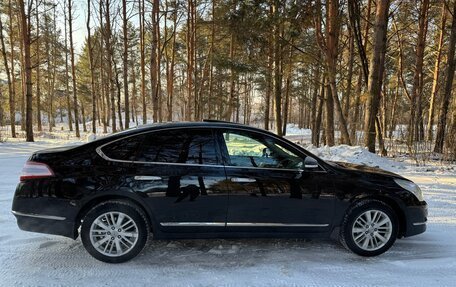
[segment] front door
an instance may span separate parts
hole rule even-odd
[[[227,231],[251,232],[268,232],[272,231],[295,232],[325,232],[329,230],[334,212],[334,199],[332,195],[331,185],[324,170],[318,167],[305,171],[303,164],[306,155],[277,138],[271,137],[266,134],[240,130],[222,130],[219,135],[219,139],[225,159],[225,168],[230,191],[227,224]]]
[[[226,178],[212,130],[208,129],[173,129],[148,133],[133,164],[135,168],[135,176],[133,184],[135,191],[144,194],[156,221],[162,231],[169,232],[201,232],[224,231],[228,202],[227,190],[223,188]]]

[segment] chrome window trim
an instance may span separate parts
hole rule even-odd
[[[166,227],[328,227],[330,224],[299,224],[293,223],[289,224],[285,223],[261,223],[239,222],[229,222],[225,223],[221,222],[161,222],[160,225]]]
[[[118,141],[126,139],[131,137],[138,136],[150,133],[164,131],[169,130],[184,129],[184,127],[173,127],[171,128],[159,128],[155,130],[150,130],[123,137],[106,143],[100,146],[95,149],[96,153],[104,159],[108,161],[124,163],[150,164],[159,165],[166,165],[185,166],[208,167],[224,167],[224,165],[213,165],[205,164],[183,163],[157,162],[136,161],[124,160],[114,159],[109,157],[103,153],[102,148],[108,145]],[[188,127],[191,129],[208,129],[213,127]]]
[[[132,137],[150,133],[164,131],[168,130],[185,129],[225,129],[238,130],[248,132],[258,133],[267,136],[271,137],[278,140],[287,145],[289,144],[278,137],[261,131],[253,131],[248,129],[236,127],[172,127],[168,128],[158,128],[155,130],[151,130],[126,136],[109,142],[97,147],[95,150],[98,155],[104,159],[108,161],[124,163],[146,164],[161,165],[187,166],[204,167],[214,167],[221,168],[225,167],[229,168],[250,169],[275,170],[285,171],[304,172],[300,169],[293,169],[258,167],[250,167],[222,165],[199,164],[189,163],[179,163],[157,162],[133,161],[114,159],[107,156],[103,153],[102,148],[112,143]],[[323,170],[319,171],[312,171],[314,172],[325,173],[327,172],[319,163],[319,167]]]
[[[65,217],[48,215],[39,214],[27,213],[20,212],[12,210],[11,213],[16,216],[20,216],[36,218],[45,219],[62,221],[67,219]]]

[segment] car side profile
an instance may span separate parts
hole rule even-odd
[[[66,236],[75,239],[80,235],[83,245],[92,256],[104,262],[119,263],[132,259],[140,253],[149,239],[278,237],[283,238],[333,238],[338,240],[348,249],[362,256],[375,256],[387,251],[397,239],[422,233],[426,230],[427,206],[418,185],[396,174],[370,167],[325,161],[312,154],[298,145],[267,131],[230,122],[205,121],[201,122],[164,123],[147,125],[114,134],[83,145],[36,151],[26,163],[13,199],[12,212],[16,217],[19,228],[28,231]]]

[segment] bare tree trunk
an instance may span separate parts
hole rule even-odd
[[[3,127],[4,123],[4,117],[3,100],[3,93],[1,89],[0,90],[0,127]],[[1,130],[0,131],[0,139],[2,139]]]
[[[158,122],[162,122],[163,120],[162,98],[161,77],[161,68],[162,54],[163,54],[162,50],[165,47],[162,48],[161,42],[160,21],[160,7],[159,0],[154,0],[158,3],[156,4],[158,7],[156,13],[157,24],[155,30],[155,32],[157,36],[157,79],[156,96],[156,100],[158,109],[158,113],[157,118],[158,118]]]
[[[326,4],[327,8],[326,19],[326,35],[324,38],[321,28],[321,1],[318,0],[316,4],[316,11],[317,15],[316,24],[317,43],[325,54],[326,63],[328,70],[328,79],[331,90],[332,102],[339,120],[339,124],[341,135],[341,143],[351,144],[346,122],[339,99],[337,91],[336,79],[337,73],[337,63],[339,35],[341,16],[339,9],[339,2],[336,0],[328,0]]]
[[[311,142],[314,146],[318,146],[320,133],[321,119],[322,109],[324,101],[324,75],[322,76],[320,75],[321,73],[320,61],[317,61],[314,70],[314,88],[312,96],[311,105],[311,133],[312,131],[311,138]],[[317,59],[321,59],[321,54],[319,51]]]
[[[21,76],[21,103],[20,107],[21,119],[21,130],[24,131],[26,130],[26,77],[26,73],[24,51],[24,40],[22,37],[23,32],[22,29],[21,24],[22,22],[20,13],[18,13],[18,20],[17,20],[19,24],[19,35],[21,35],[21,37],[19,41],[20,47],[20,64],[21,70],[20,68]]]
[[[213,63],[214,58],[215,38],[215,12],[216,0],[212,0],[212,13],[211,34],[211,50],[209,68],[209,82],[208,105],[208,118],[211,119],[214,117],[214,110],[213,112],[214,107],[213,103],[214,101],[213,88],[214,84],[213,73],[214,66]]]
[[[115,75],[115,80],[117,95],[117,110],[119,122],[119,129],[122,130],[123,130],[121,107],[121,85],[119,77],[119,70],[117,66],[116,58],[113,54],[114,71]]]
[[[65,78],[68,78],[69,71],[68,60],[68,46],[67,19],[67,3],[68,2],[64,1],[64,8],[63,10],[64,14],[64,18],[65,48]],[[73,126],[70,97],[69,88],[69,82],[65,80],[65,90],[67,109],[68,118],[69,130],[73,132]]]
[[[268,57],[265,79],[266,88],[265,95],[264,127],[266,130],[270,130],[269,129],[271,102],[272,85],[273,63],[274,59],[273,56],[274,46],[272,42],[272,38],[269,38],[267,50],[267,59]],[[272,10],[272,6],[271,9],[271,14],[273,13]]]
[[[89,61],[90,70],[91,82],[91,89],[92,109],[92,133],[96,134],[96,95],[94,70],[93,57],[93,50],[92,45],[90,21],[91,13],[91,0],[87,0],[87,20],[86,25],[88,33],[87,40],[88,49]]]
[[[12,92],[13,93],[9,94],[10,114],[11,127],[12,137],[14,138],[16,137],[15,116],[16,116],[15,111],[16,95],[15,82],[16,84],[15,77],[15,70],[14,59],[15,61],[14,45],[15,41],[14,40],[14,33],[10,33],[10,46],[11,50],[10,51],[11,73],[11,78]],[[13,25],[13,16],[12,5],[11,0],[9,0],[8,8],[9,20],[9,24],[10,30],[12,29]]]
[[[364,32],[362,32],[361,21],[361,11],[360,6],[361,1],[355,0],[348,0],[348,8],[350,24],[353,36],[356,40],[356,44],[358,48],[359,55],[361,62],[361,67],[359,77],[362,77],[363,74],[367,84],[369,71],[367,55],[366,54],[366,49],[368,34],[370,26],[370,17],[372,4],[371,0],[367,1],[366,15],[366,19],[364,28]],[[357,82],[362,84],[362,79]]]
[[[191,103],[193,106],[193,120],[198,120],[200,111],[199,110],[199,105],[197,97],[198,77],[198,62],[197,31],[197,11],[196,7],[198,6],[198,2],[195,0],[192,1],[191,9],[192,31],[191,35],[192,43],[192,49],[193,53],[191,54],[193,65],[193,103]]]
[[[314,83],[313,84],[313,88],[310,111],[311,125],[312,136],[311,137],[311,141],[313,145],[319,135],[318,135],[313,131],[315,130],[316,132],[317,118],[317,104],[319,96],[319,90],[322,85],[320,81],[321,81],[320,71],[321,71],[320,63],[321,61],[321,52],[319,49],[317,56],[317,60],[314,67],[314,74],[313,79]],[[304,102],[304,100],[301,101]]]
[[[127,5],[126,0],[122,0],[122,7],[123,29],[123,78],[124,86],[123,84],[124,91],[125,121],[125,129],[129,128],[130,117],[129,102],[129,97],[128,84],[129,86],[128,77],[128,39],[127,26],[128,22],[127,15]]]
[[[16,137],[15,128],[15,122],[14,101],[14,97],[10,71],[6,52],[5,44],[4,40],[3,31],[4,30],[2,21],[0,16],[0,39],[1,43],[2,53],[5,69],[6,74],[7,76],[8,92],[9,96],[10,112],[10,122],[12,137],[14,138]],[[14,49],[12,43],[10,43],[11,48],[11,52]],[[10,30],[11,32],[11,28],[10,26]]]
[[[408,137],[409,145],[413,143],[416,140],[422,140],[419,123],[422,121],[422,102],[423,68],[424,52],[426,36],[427,26],[428,21],[427,18],[429,6],[429,0],[422,0],[421,3],[419,21],[419,28],[416,49],[416,60],[415,64],[413,85],[412,89],[411,98],[410,117],[409,128],[409,133]]]
[[[30,1],[27,14],[25,10],[24,0],[18,0],[20,13],[22,38],[24,50],[24,57],[25,79],[25,86],[26,108],[26,142],[34,142],[33,127],[33,119],[32,96],[32,70],[30,50],[31,43],[30,36],[31,27],[30,18],[30,12],[32,5],[33,1]]]
[[[438,119],[436,136],[435,143],[434,152],[438,153],[442,153],[444,145],[446,124],[448,111],[451,98],[452,94],[452,86],[455,70],[456,61],[455,60],[456,31],[456,4],[453,2],[453,11],[452,13],[453,17],[452,21],[450,37],[448,46],[448,50],[447,59],[448,65],[442,98]]]
[[[54,126],[55,128],[54,109],[54,98],[57,67],[56,59],[57,55],[57,51],[56,47],[58,43],[56,33],[53,33],[52,42],[53,43],[49,43],[50,41],[49,37],[46,38],[46,44],[49,48],[48,57],[48,61],[47,59],[48,65],[47,69],[48,71],[48,79],[52,79],[48,86],[49,86],[48,93],[48,100],[49,104],[48,109],[49,126],[49,130],[51,133]],[[52,5],[53,13],[53,20],[52,27],[53,31],[57,31],[56,20],[56,5]],[[49,35],[49,24],[46,19],[46,31]],[[51,59],[50,54],[52,53],[52,76],[51,73]],[[52,45],[52,51],[51,50],[50,45]]]
[[[204,113],[204,109],[203,109],[205,102],[203,98],[203,90],[208,79],[210,71],[209,72],[210,59],[212,56],[212,52],[211,50],[212,46],[210,46],[205,60],[203,66],[202,70],[202,74],[200,84],[198,88],[197,95],[199,108],[197,109],[199,110],[197,119],[199,120],[203,119]]]
[[[397,84],[395,89],[395,93],[391,109],[390,120],[389,137],[392,138],[396,125],[396,109],[397,103],[399,96],[399,89],[400,73],[401,73],[399,69],[398,68],[397,74],[397,78],[396,80]],[[398,58],[398,61],[401,61],[401,56],[399,54]],[[387,129],[385,127],[384,132],[386,134]],[[399,64],[398,67],[400,66]]]
[[[312,133],[312,144],[317,147],[319,146],[320,142],[320,131],[321,127],[322,115],[323,107],[325,103],[325,80],[324,77],[320,85],[321,86],[320,91],[318,98],[319,99],[318,104],[315,122],[313,126]]]
[[[346,84],[345,95],[343,98],[343,110],[344,118],[348,120],[349,119],[350,101],[352,89],[353,68],[354,58],[354,40],[353,33],[351,29],[352,28],[348,28],[349,36],[349,49],[347,61],[348,63],[348,72]]]
[[[152,95],[153,117],[153,121],[158,123],[159,105],[159,94],[158,75],[160,71],[158,63],[159,53],[158,41],[159,33],[159,0],[153,0],[152,15],[152,31],[151,54],[151,61],[150,65],[151,83]]]
[[[116,126],[115,101],[114,74],[113,76],[113,60],[114,54],[113,56],[114,50],[113,45],[111,40],[112,36],[111,21],[110,0],[105,0],[105,14],[104,18],[106,19],[105,32],[105,43],[107,51],[108,77],[108,81],[107,85],[108,87],[108,94],[110,98],[111,117],[112,125],[112,132],[116,132],[117,130]]]
[[[40,52],[36,52],[36,63],[35,67],[36,71],[36,109],[37,125],[37,129],[38,131],[42,131],[41,113],[41,81],[40,60],[41,62]],[[39,8],[39,4],[37,0],[36,3],[35,10],[36,22],[36,37],[35,42],[37,47],[36,51],[41,51],[40,42],[40,37]]]
[[[361,65],[357,81],[356,91],[355,95],[356,95],[355,101],[353,105],[354,111],[351,118],[350,135],[350,139],[353,144],[357,142],[357,138],[356,133],[358,129],[358,124],[360,116],[360,112],[361,94],[363,90],[363,86],[367,85],[369,72],[368,61],[366,53],[366,50],[368,42],[368,37],[370,26],[370,19],[372,4],[371,0],[367,0],[366,17],[363,33],[361,26],[361,13],[358,1],[354,0],[348,1],[350,21],[358,49],[359,56],[361,61]],[[364,77],[364,83],[363,80],[363,75]]]
[[[274,76],[273,80],[274,92],[274,111],[275,117],[276,131],[277,135],[282,136],[282,76],[283,78],[282,69],[282,46],[280,42],[281,32],[281,27],[279,13],[279,7],[280,3],[276,0],[273,6],[273,16],[275,20],[273,28],[273,55],[274,59],[273,66]]]
[[[105,81],[105,64],[104,66],[105,58],[105,53],[99,53],[100,69],[100,97],[99,101],[102,106],[101,109],[102,109],[103,133],[107,133],[107,128],[109,125],[108,105],[109,101],[109,92],[107,92]],[[100,46],[100,50],[103,51],[104,49],[104,43],[105,29],[103,21],[103,2],[100,0],[99,3],[99,16],[101,36],[99,36]]]
[[[285,92],[285,99],[283,115],[283,122],[282,135],[285,136],[286,134],[286,127],[288,122],[289,114],[289,105],[291,101],[290,96],[291,82],[293,67],[293,52],[294,50],[293,45],[293,41],[292,41],[290,46],[289,47],[289,59],[287,72],[285,84],[286,89]]]
[[[389,0],[379,0],[377,3],[373,47],[373,51],[371,59],[368,86],[368,94],[366,106],[366,110],[364,128],[364,143],[370,152],[375,152],[375,140],[376,134],[375,125],[375,121],[379,108],[379,103],[382,85],[383,74],[385,57],[387,28],[389,5]]]
[[[189,121],[192,120],[192,109],[194,98],[193,88],[194,84],[193,85],[194,63],[194,24],[193,5],[195,5],[194,0],[188,0],[187,23],[186,43],[187,47],[187,103],[185,115],[185,119]]]
[[[73,93],[73,102],[74,106],[75,124],[76,137],[80,137],[79,124],[79,117],[78,108],[77,93],[76,76],[74,50],[72,30],[72,0],[68,0],[68,11],[69,33],[70,48],[71,64],[72,75]]]
[[[145,18],[144,20],[145,13],[144,0],[138,0],[139,6],[139,12],[140,38],[140,56],[141,78],[141,87],[142,109],[142,120],[143,124],[147,124],[147,114],[146,97],[146,93],[145,70]]]
[[[53,89],[54,81],[54,77],[56,66],[55,62],[51,62],[51,55],[55,53],[54,45],[52,45],[52,50],[50,45],[55,43],[55,37],[51,41],[50,37],[48,37],[50,29],[49,26],[49,18],[45,16],[44,20],[45,36],[44,41],[45,39],[45,46],[44,50],[46,55],[46,61],[47,66],[46,70],[47,84],[47,96],[46,100],[47,104],[47,115],[48,121],[49,131],[52,132],[53,119],[53,115],[51,106]],[[50,71],[54,70],[54,73]],[[52,70],[51,66],[54,68]]]
[[[380,154],[383,156],[387,156],[387,151],[384,145],[383,135],[382,131],[382,127],[380,123],[380,121],[378,117],[376,117],[375,122],[376,134],[378,138]]]
[[[432,87],[431,96],[429,105],[427,137],[427,141],[432,141],[433,137],[434,114],[435,106],[435,101],[439,90],[439,86],[438,86],[440,78],[440,65],[442,57],[442,53],[444,40],[445,32],[447,10],[443,2],[442,7],[441,21],[439,41],[436,59],[435,61],[434,72]]]
[[[169,71],[167,77],[167,91],[168,95],[167,100],[167,104],[168,114],[167,118],[168,122],[173,120],[173,106],[174,84],[174,80],[175,58],[176,49],[177,25],[177,7],[175,7],[175,11],[173,13],[173,29],[171,55],[171,60],[169,64]],[[168,60],[167,63],[168,65]]]
[[[324,100],[325,104],[325,127],[324,131],[325,139],[325,145],[332,146],[336,145],[335,144],[334,122],[334,105],[328,78],[326,78],[325,81],[325,96]]]
[[[131,65],[131,69],[132,89],[132,104],[130,105],[131,109],[131,118],[134,122],[137,127],[138,123],[137,106],[137,95],[136,76],[136,69],[135,65]],[[133,62],[136,62],[134,59]]]
[[[230,67],[230,83],[229,96],[227,109],[224,118],[226,121],[230,121],[232,117],[235,103],[235,89],[236,77],[234,69],[234,67]],[[234,49],[235,51],[234,44],[234,35],[235,34],[231,33],[230,37],[230,41],[229,56],[232,63],[234,60]]]

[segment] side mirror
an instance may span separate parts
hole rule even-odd
[[[314,169],[319,167],[318,162],[313,158],[309,156],[307,156],[304,161],[304,168],[307,169]]]

